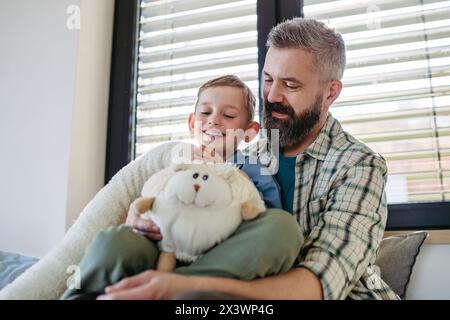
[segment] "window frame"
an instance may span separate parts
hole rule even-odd
[[[133,160],[135,135],[134,129],[135,117],[135,85],[137,54],[137,37],[138,33],[137,26],[139,11],[139,0],[115,0],[114,11],[113,33],[111,63],[110,78],[110,87],[108,113],[106,153],[105,184],[124,166]]]
[[[136,81],[137,68],[138,34],[139,0],[115,0],[114,24],[110,84],[105,179],[105,184],[123,167],[133,160],[134,152],[135,134],[134,130],[135,122],[135,92],[134,85]],[[431,203],[420,203],[394,204],[388,205],[387,231],[408,230],[433,230],[450,229],[450,202],[433,202]],[[262,70],[266,53],[266,39],[271,28],[278,23],[294,17],[294,12],[299,12],[299,16],[303,16],[303,0],[257,0],[258,59],[259,75],[258,79],[261,90]],[[262,102],[259,96],[260,106]]]

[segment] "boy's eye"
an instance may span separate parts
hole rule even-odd
[[[226,118],[233,119],[236,117],[232,115],[225,115]]]
[[[201,114],[204,115],[208,115],[212,112],[205,111],[202,111]]]

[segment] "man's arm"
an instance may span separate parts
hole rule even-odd
[[[196,277],[196,290],[215,290],[249,299],[294,299],[298,300],[309,299],[323,299],[322,287],[320,282],[314,273],[305,268],[295,268],[284,274],[248,281],[221,278],[205,277]]]
[[[232,279],[201,276],[188,276],[171,273],[150,270],[135,276],[124,279],[118,283],[105,289],[106,293],[97,299],[106,300],[159,299],[171,299],[175,298],[179,295],[191,291],[218,291],[248,299],[298,299],[322,299],[322,290],[320,282],[314,274],[307,269],[303,268],[295,268],[288,272],[280,275],[248,281]]]
[[[358,158],[348,162],[329,183],[330,189],[323,199],[315,200],[323,202],[319,206],[324,208],[321,212],[315,225],[306,239],[300,252],[300,267],[307,268],[319,277],[322,285],[324,299],[345,299],[367,271],[368,266],[375,261],[376,252],[383,235],[387,216],[387,207],[384,189],[387,171],[384,160],[376,155],[367,153]]]
[[[317,224],[306,239],[300,254],[300,267],[281,275],[245,282],[237,280],[215,279],[200,281],[200,288],[206,290],[219,290],[227,293],[255,299],[345,299],[366,271],[368,266],[374,261],[377,249],[382,237],[386,221],[387,207],[384,189],[386,174],[386,168],[384,160],[372,154],[363,154],[361,159],[355,163],[349,163],[333,182],[326,199],[324,199],[324,209],[321,213]]]
[[[306,239],[300,253],[300,268],[296,268],[284,274],[250,281],[196,276],[183,276],[152,271],[147,272],[120,283],[107,291],[109,298],[163,298],[170,299],[181,293],[191,290],[216,290],[231,294],[253,299],[345,299],[366,271],[368,266],[375,260],[376,251],[383,234],[386,218],[386,201],[384,191],[386,168],[382,159],[370,154],[363,154],[358,163],[346,162],[346,168],[337,173],[338,177],[329,182],[330,188],[324,199],[319,199],[324,205],[317,222]]]

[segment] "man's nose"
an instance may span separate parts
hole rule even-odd
[[[283,97],[282,93],[279,87],[276,83],[272,83],[268,90],[267,99],[269,102],[274,103],[279,102],[277,103],[282,103],[284,98]]]

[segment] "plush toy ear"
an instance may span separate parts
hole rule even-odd
[[[188,169],[188,165],[183,163],[178,163],[180,164],[174,164],[172,167],[172,169],[174,172],[181,171]]]
[[[225,180],[229,180],[237,170],[237,168],[230,165],[224,164],[222,165],[220,165],[218,172]]]
[[[247,201],[242,204],[241,213],[243,220],[250,220],[256,218],[261,212],[260,210],[249,201]]]
[[[137,198],[130,206],[136,213],[141,214],[145,213],[146,212],[152,208],[153,203],[155,199],[154,197],[139,197],[141,198]]]

